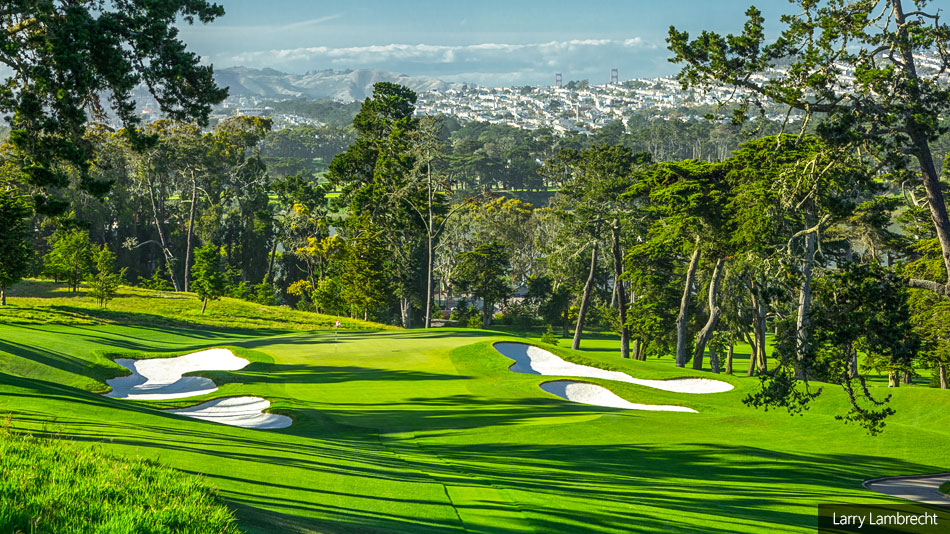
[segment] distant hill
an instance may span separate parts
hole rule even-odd
[[[417,92],[423,92],[434,89],[445,90],[455,87],[460,88],[462,84],[450,83],[435,79],[395,74],[373,69],[345,70],[347,71],[325,70],[300,75],[284,73],[271,69],[258,69],[243,67],[215,68],[215,77],[219,85],[229,87],[231,96],[253,96],[272,99],[289,98],[330,99],[342,102],[360,101],[371,95],[373,84],[380,82],[392,82],[406,86]]]

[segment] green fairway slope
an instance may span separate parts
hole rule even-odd
[[[707,395],[676,394],[630,384],[590,379],[634,403],[687,405],[700,413],[624,411],[569,403],[546,393],[537,386],[550,378],[509,372],[510,361],[491,348],[495,341],[515,339],[497,332],[443,329],[307,331],[277,328],[175,327],[115,324],[42,324],[0,321],[0,413],[13,414],[13,426],[99,444],[116,454],[154,459],[184,472],[203,473],[236,511],[242,528],[250,532],[738,532],[794,532],[815,530],[818,503],[894,501],[861,488],[860,481],[871,477],[945,471],[950,463],[946,391],[915,386],[892,390],[895,415],[882,435],[873,438],[833,418],[845,408],[846,397],[831,388],[803,418],[745,408],[740,399],[759,385],[755,379],[720,376],[737,387],[731,392]],[[227,347],[253,363],[238,372],[206,372],[221,388],[206,396],[162,402],[140,403],[103,398],[104,378],[123,373],[111,360],[115,356],[174,355],[207,347]],[[192,405],[206,399],[245,394],[270,399],[274,411],[293,417],[294,425],[283,430],[257,431],[195,421],[159,412],[157,408]],[[624,371],[640,379],[711,375],[674,368],[671,361],[621,361],[603,341],[582,352],[554,349],[563,357]],[[41,309],[13,300],[24,317]]]

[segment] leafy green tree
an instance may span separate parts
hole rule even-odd
[[[376,234],[375,239],[386,243],[393,266],[389,280],[394,283],[392,290],[399,299],[402,325],[409,328],[411,322],[412,298],[417,292],[419,254],[424,238],[422,225],[414,224],[416,216],[403,194],[412,173],[414,159],[411,149],[412,132],[417,128],[418,120],[413,117],[416,94],[407,87],[387,82],[374,84],[373,96],[365,100],[353,123],[358,136],[345,153],[335,156],[329,167],[329,181],[335,187],[341,187],[341,193],[338,202],[349,209],[350,226],[360,224],[365,226],[355,232]]]
[[[795,265],[798,282],[796,324],[802,353],[806,350],[809,310],[811,302],[811,282],[816,269],[820,267],[819,252],[829,228],[838,223],[847,223],[861,200],[879,191],[881,186],[873,180],[871,170],[848,150],[829,145],[816,136],[781,135],[761,138],[745,144],[728,159],[726,164],[730,170],[727,178],[734,192],[728,208],[731,221],[731,240],[736,252],[741,253],[746,266],[776,262]],[[765,285],[762,275],[750,273],[759,286]],[[756,298],[763,298],[761,290]],[[756,344],[761,344],[757,334]]]
[[[916,160],[919,184],[923,187],[940,246],[945,270],[950,274],[950,220],[931,145],[946,129],[939,120],[950,111],[950,89],[943,78],[950,65],[950,26],[940,20],[939,12],[926,12],[927,0],[795,0],[797,14],[782,16],[784,28],[778,38],[766,40],[764,18],[759,10],[750,6],[742,33],[724,36],[705,30],[699,38],[690,40],[688,33],[670,28],[668,41],[674,62],[686,64],[677,77],[685,86],[708,87],[721,84],[737,87],[745,97],[736,119],[743,119],[749,105],[760,105],[767,99],[805,113],[806,120],[818,119],[817,133],[831,144],[853,147],[878,160],[881,165],[898,170],[907,169],[910,157]],[[950,297],[950,284],[911,278],[910,285]],[[921,59],[928,52],[937,64],[926,69]]]
[[[128,268],[116,269],[116,255],[104,244],[100,249],[94,249],[93,256],[96,273],[87,277],[87,281],[89,285],[91,294],[96,298],[98,306],[103,308],[107,307],[109,301],[113,299],[117,292],[118,288],[124,280]]]
[[[647,153],[634,153],[622,146],[597,146],[579,151],[563,149],[549,166],[548,173],[562,173],[567,177],[561,190],[555,199],[555,205],[570,231],[582,236],[592,250],[592,259],[588,279],[592,281],[596,268],[596,242],[606,239],[611,245],[610,255],[613,265],[615,286],[618,294],[621,337],[621,356],[628,359],[630,337],[626,321],[628,302],[623,280],[622,250],[627,244],[624,238],[631,233],[630,222],[636,220],[634,205],[623,194],[635,183],[634,170],[650,163],[652,157]],[[572,348],[578,349],[590,296],[591,284],[585,284]]]
[[[46,271],[58,280],[63,280],[70,286],[73,293],[77,292],[78,284],[83,281],[92,266],[93,254],[93,246],[86,230],[79,229],[59,230],[53,237],[51,250],[44,259]]]
[[[509,276],[510,263],[505,245],[499,241],[481,245],[472,250],[461,254],[458,261],[458,266],[454,274],[453,284],[462,291],[469,292],[474,298],[482,300],[482,324],[485,329],[490,326],[495,305],[509,296],[511,291]]]
[[[843,263],[840,268],[815,280],[815,306],[809,311],[812,328],[808,331],[809,341],[803,356],[792,321],[779,331],[775,352],[780,364],[760,379],[769,386],[745,398],[745,402],[753,406],[784,407],[793,413],[802,411],[822,391],[809,392],[807,379],[811,377],[842,386],[850,401],[849,413],[835,417],[840,420],[857,423],[873,434],[882,431],[886,417],[895,412],[886,404],[890,397],[880,400],[872,396],[863,377],[857,371],[858,352],[865,352],[870,359],[891,369],[904,370],[910,367],[920,347],[920,341],[911,324],[905,284],[895,273],[876,264]],[[804,391],[795,379],[802,367],[806,369]]]
[[[24,199],[16,194],[16,190],[7,187],[0,183],[0,228],[4,229],[0,233],[0,306],[6,305],[6,291],[7,287],[16,283],[28,272],[33,252],[30,242],[31,237],[29,223],[30,210]]]
[[[202,302],[202,315],[205,311],[208,301],[220,299],[226,292],[227,280],[222,264],[222,260],[219,247],[210,242],[195,250],[195,261],[192,271],[193,279],[192,288]]]
[[[87,164],[93,159],[90,146],[81,140],[92,111],[96,121],[105,116],[101,96],[107,95],[117,119],[130,129],[139,124],[132,92],[140,83],[146,86],[164,113],[175,119],[206,121],[212,107],[228,94],[214,84],[211,66],[202,66],[198,56],[188,50],[178,36],[178,21],[208,23],[225,12],[219,5],[200,0],[81,0],[70,2],[54,2],[35,0],[10,0],[0,8],[0,63],[13,72],[0,85],[0,114],[11,117],[10,141],[16,162],[24,169],[26,183],[35,190],[35,210],[45,214],[63,214],[67,204],[54,192],[70,185],[69,166],[78,169],[77,187],[95,196],[104,195],[110,183],[91,179]],[[142,146],[145,140],[138,135],[136,144]]]
[[[676,322],[676,366],[683,367],[689,359],[687,348],[687,331],[690,315],[690,306],[698,268],[704,251],[722,258],[720,247],[722,242],[720,236],[723,229],[728,188],[724,177],[726,168],[719,164],[711,164],[693,160],[663,163],[657,165],[642,174],[642,179],[629,194],[648,197],[646,209],[651,219],[646,239],[662,243],[655,250],[674,250],[684,257],[689,257],[685,272],[685,279]]]

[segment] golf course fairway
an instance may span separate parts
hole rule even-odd
[[[202,474],[235,511],[244,532],[810,532],[817,528],[816,506],[823,503],[900,503],[899,499],[864,489],[860,482],[874,477],[945,472],[950,451],[950,429],[940,422],[950,406],[946,392],[918,385],[890,390],[895,411],[883,434],[874,437],[834,419],[846,406],[845,395],[831,386],[803,417],[750,408],[741,399],[759,386],[756,378],[716,375],[735,389],[708,395],[683,394],[616,381],[586,378],[631,403],[685,406],[699,413],[624,410],[568,402],[540,389],[551,377],[509,372],[512,361],[493,349],[494,342],[538,342],[492,331],[444,328],[428,330],[370,329],[371,325],[307,331],[265,326],[229,328],[220,325],[226,312],[167,326],[129,311],[93,314],[84,307],[50,306],[42,311],[14,305],[0,317],[0,412],[14,430],[96,444],[119,456],[149,458],[186,473]],[[186,399],[142,401],[107,398],[105,381],[129,373],[113,359],[176,356],[213,348],[226,348],[251,364],[236,370],[199,372],[219,389]],[[255,430],[201,421],[163,412],[221,398],[255,396],[271,402],[267,411],[292,418],[294,424],[282,429]],[[545,349],[575,363],[623,372],[646,380],[712,376],[708,373],[674,368],[671,360],[622,361],[603,335],[577,351],[545,345]],[[873,384],[873,393],[889,393]]]

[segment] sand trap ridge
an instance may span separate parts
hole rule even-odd
[[[233,426],[258,429],[277,429],[289,427],[292,423],[292,418],[282,415],[263,413],[270,405],[269,401],[260,397],[243,396],[239,397],[227,397],[213,400],[194,406],[182,409],[164,410],[165,412]]]
[[[216,348],[202,351],[174,358],[159,358],[142,360],[128,359],[115,359],[116,363],[131,370],[133,375],[108,380],[107,383],[113,390],[105,395],[111,398],[145,400],[158,400],[177,399],[211,393],[218,389],[212,380],[202,377],[183,377],[182,375],[189,372],[219,370],[230,371],[242,369],[251,362],[236,356],[228,349]]]
[[[684,378],[665,380],[655,380],[637,379],[623,372],[609,371],[593,367],[568,362],[544,349],[527,344],[506,342],[494,344],[494,348],[503,355],[515,361],[510,370],[517,373],[605,379],[630,383],[671,392],[700,394],[724,392],[734,389],[732,385],[724,381],[702,378]]]
[[[607,389],[598,385],[570,380],[558,380],[540,384],[541,389],[566,400],[586,404],[623,409],[653,411],[668,411],[698,413],[694,410],[686,407],[673,405],[653,405],[632,403],[618,396]]]

